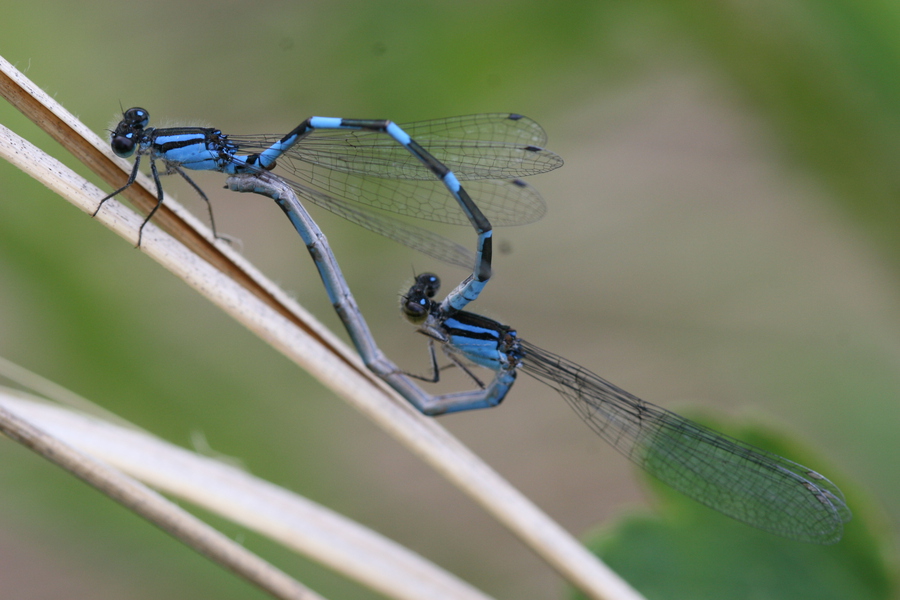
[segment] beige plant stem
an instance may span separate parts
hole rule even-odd
[[[141,250],[183,280],[359,409],[488,511],[566,579],[593,599],[632,599],[641,597],[570,535],[431,418],[423,416],[366,370],[354,353],[229,248],[211,241],[206,231],[168,199],[159,219],[145,228]],[[0,58],[0,93],[116,188],[122,184],[131,165],[112,156],[106,144],[7,63]],[[8,132],[0,134],[0,154],[91,215],[104,194],[25,142],[13,139]],[[134,244],[141,218],[115,201],[108,201],[96,218]],[[155,203],[155,198],[141,185],[133,185],[126,197],[142,210]],[[170,231],[175,239],[161,230]]]

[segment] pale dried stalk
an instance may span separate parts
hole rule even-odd
[[[225,245],[212,242],[206,230],[168,198],[156,221],[145,228],[141,250],[182,279],[376,422],[489,512],[571,583],[593,599],[640,599],[632,588],[436,422],[418,412],[364,368],[356,355],[295,303]],[[121,186],[131,165],[112,157],[107,145],[7,63],[0,58],[0,92],[114,187]],[[28,144],[5,136],[0,136],[1,153],[90,215],[104,194]],[[141,219],[118,203],[109,200],[96,219],[134,244]],[[155,197],[142,185],[134,185],[125,193],[129,200],[143,209],[155,204]],[[170,231],[178,240],[164,233],[160,228]]]

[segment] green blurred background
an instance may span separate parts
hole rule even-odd
[[[4,5],[0,53],[98,133],[112,126],[121,107],[143,106],[156,125],[207,124],[231,133],[284,132],[309,115],[412,120],[477,112],[518,111],[543,123],[566,167],[533,180],[550,205],[546,219],[527,228],[499,230],[495,278],[475,309],[517,327],[522,337],[583,364],[645,399],[680,410],[692,405],[771,423],[813,447],[832,464],[827,473],[857,481],[887,510],[891,538],[900,519],[900,236],[900,7],[880,2],[529,2],[53,2],[40,0]],[[523,599],[560,597],[562,584],[553,572],[462,495],[340,400],[121,239],[5,163],[0,166],[0,353],[173,442],[190,447],[203,438],[216,451],[240,459],[252,472],[360,520],[498,596]],[[263,598],[249,587],[19,447],[0,439],[0,583],[9,598]],[[630,465],[591,433],[551,391],[523,378],[502,408],[440,420],[569,530],[578,535],[646,502]],[[316,211],[381,346],[405,368],[425,369],[424,341],[397,314],[397,297],[414,271],[435,270],[449,282],[464,274]],[[274,203],[222,191],[220,174],[196,177],[212,197],[220,230],[243,240],[244,254],[335,330],[341,330],[302,244]],[[365,598],[373,595],[233,525],[212,522],[330,598]],[[0,102],[0,122],[74,167],[76,162],[7,104]],[[187,186],[170,179],[166,188],[206,218]],[[470,230],[440,230],[471,246]]]

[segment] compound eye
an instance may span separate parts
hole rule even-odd
[[[434,297],[440,287],[440,280],[438,276],[432,273],[423,273],[416,277],[416,287],[421,290],[429,298]]]
[[[429,315],[430,302],[427,298],[421,297],[408,297],[402,304],[402,310],[405,316],[410,320],[414,322],[423,320]]]
[[[123,121],[127,122],[133,126],[141,128],[146,127],[149,122],[149,113],[144,109],[137,107],[126,110],[123,116]]]
[[[132,137],[117,135],[112,138],[111,143],[111,148],[117,156],[124,158],[128,158],[134,153],[135,147],[135,143]]]

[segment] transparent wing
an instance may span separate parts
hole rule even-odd
[[[317,165],[304,164],[298,169],[291,168],[293,161],[281,160],[281,164],[299,180],[334,197],[394,213],[421,219],[457,225],[470,225],[456,200],[444,185],[433,176],[427,180],[386,179],[375,177],[363,177],[344,172],[340,172]],[[472,199],[494,226],[521,225],[537,221],[546,213],[546,206],[542,197],[532,186],[520,179],[503,180],[469,181],[464,186]]]
[[[541,126],[532,119],[513,113],[486,113],[412,122],[399,125],[402,129],[415,138],[421,140],[443,139],[499,142],[512,144],[542,146],[546,145],[547,135]]]
[[[525,355],[521,366],[524,371],[558,391],[593,430],[625,456],[662,481],[690,497],[724,514],[755,527],[793,539],[826,544],[837,543],[851,514],[838,487],[820,474],[794,462],[714,431],[640,399],[619,388],[584,368],[521,340]]]
[[[362,207],[328,195],[295,182],[285,180],[294,189],[298,196],[307,200],[318,206],[365,228],[439,260],[470,270],[475,264],[475,255],[464,247],[432,232],[387,216],[377,214]]]
[[[465,213],[443,183],[402,145],[388,135],[379,132],[321,129],[312,131],[278,160],[278,166],[290,173],[294,181],[289,181],[299,195],[320,206],[380,234],[441,260],[468,268],[474,265],[474,256],[457,244],[415,226],[369,211],[366,207],[411,217],[451,224],[470,225]],[[453,171],[473,200],[494,226],[522,225],[539,220],[546,213],[546,206],[538,191],[517,177],[543,172],[561,166],[562,159],[538,146],[547,141],[543,129],[535,122],[519,115],[497,113],[474,115],[416,122],[400,126],[416,141]],[[280,139],[282,135],[229,136],[242,152],[261,151]]]
[[[564,163],[558,155],[542,148],[547,139],[543,129],[530,118],[507,114],[483,114],[432,120],[400,125],[412,138],[455,173],[459,180],[490,179],[507,179],[532,175],[558,168]],[[293,160],[326,166],[337,171],[378,177],[427,180],[435,177],[414,155],[384,132],[319,129],[311,132],[287,153]],[[243,150],[263,150],[283,136],[273,134],[229,137]]]

